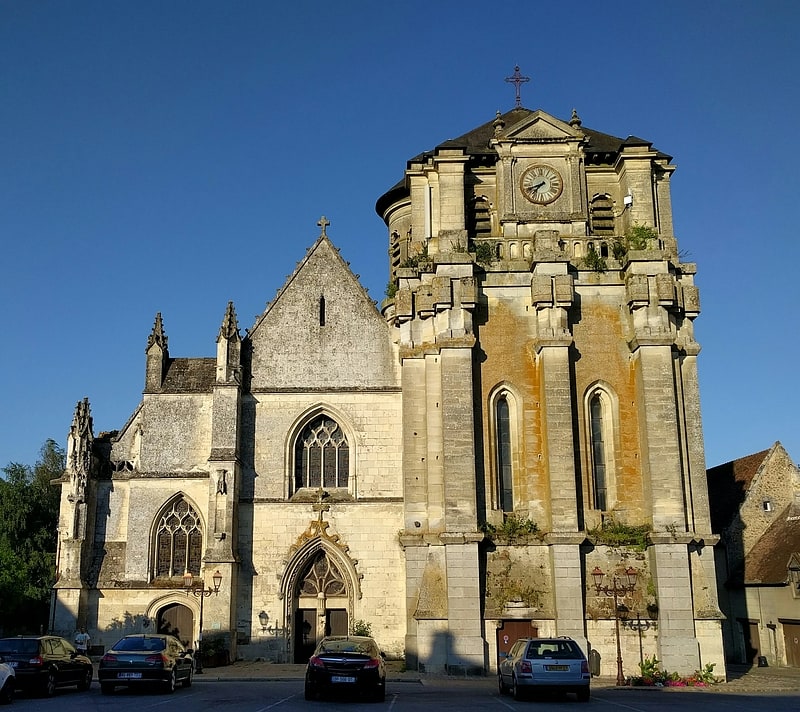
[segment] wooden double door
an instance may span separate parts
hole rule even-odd
[[[347,635],[349,631],[349,621],[347,609],[341,608],[326,608],[322,613],[316,608],[299,608],[295,614],[294,647],[294,662],[300,664],[307,662],[319,641],[323,637],[333,635]]]

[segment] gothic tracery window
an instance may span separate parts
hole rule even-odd
[[[326,416],[320,416],[308,424],[297,439],[295,447],[295,488],[344,488],[348,487],[349,471],[349,449],[347,440],[338,423]]]
[[[305,574],[300,585],[300,594],[313,596],[321,594],[328,596],[345,596],[347,591],[345,581],[337,566],[332,562],[325,552],[321,551],[315,557]]]
[[[168,577],[181,576],[187,571],[199,577],[202,554],[202,529],[200,517],[184,498],[178,498],[163,512],[156,531],[155,577]]]

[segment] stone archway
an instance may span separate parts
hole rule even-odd
[[[151,601],[146,610],[145,615],[149,622],[149,630],[154,633],[158,632],[174,635],[189,648],[194,648],[197,632],[196,628],[198,619],[197,614],[200,607],[195,607],[194,597],[187,597],[185,593],[172,591]]]
[[[293,618],[295,622],[293,633],[294,662],[301,663],[306,662],[319,640],[326,635],[344,635],[348,634],[351,615],[351,600],[346,579],[339,567],[323,546],[315,552],[301,569],[296,581],[293,599]]]
[[[185,646],[193,648],[194,614],[190,608],[181,603],[170,603],[158,609],[155,619],[156,631],[162,633],[173,635],[181,641]]]
[[[288,562],[281,578],[280,595],[284,602],[284,613],[287,629],[290,633],[289,646],[289,659],[300,664],[306,662],[318,640],[326,635],[347,633],[354,611],[355,601],[361,598],[360,577],[355,562],[349,555],[349,547],[340,541],[340,536],[328,531],[330,524],[322,518],[331,507],[325,501],[327,494],[321,487],[318,491],[318,500],[311,508],[317,515],[289,551]]]

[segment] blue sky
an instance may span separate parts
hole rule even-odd
[[[375,300],[381,301],[387,280],[387,231],[373,210],[376,199],[401,178],[407,158],[476,127],[514,105],[514,87],[504,81],[518,64],[530,81],[522,86],[522,105],[568,119],[574,107],[587,127],[619,136],[638,135],[675,158],[672,194],[676,234],[686,259],[697,262],[703,312],[696,322],[707,461],[709,467],[768,447],[779,439],[795,460],[800,458],[797,375],[800,242],[794,124],[799,114],[800,3],[784,1],[489,3],[466,0],[328,3],[297,0],[287,3],[222,0],[0,0],[0,234],[4,255],[0,294],[4,319],[0,366],[0,467],[12,462],[32,464],[47,437],[64,444],[77,400],[90,398],[96,432],[121,428],[140,400],[144,379],[144,349],[156,312],[162,312],[172,356],[211,356],[228,300],[234,300],[242,332],[252,325],[320,232],[316,221],[324,214],[332,221],[328,233]]]

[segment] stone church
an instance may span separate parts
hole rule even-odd
[[[318,237],[266,310],[242,333],[233,303],[220,307],[221,325],[208,359],[173,356],[160,313],[145,344],[143,399],[120,429],[95,435],[88,400],[79,401],[69,434],[59,527],[58,573],[52,615],[52,629],[68,633],[85,624],[96,644],[107,647],[124,633],[169,630],[190,643],[215,641],[233,658],[304,662],[320,637],[369,627],[388,657],[403,657],[411,670],[493,673],[498,655],[524,635],[569,635],[600,656],[603,674],[615,674],[618,642],[626,675],[637,672],[640,653],[656,656],[667,670],[690,673],[710,662],[725,671],[700,412],[694,320],[700,311],[694,264],[681,262],[670,204],[671,157],[639,137],[620,138],[585,127],[575,111],[568,120],[518,106],[407,161],[401,180],[376,200],[389,245],[387,300],[376,306],[331,241],[325,218]]]

